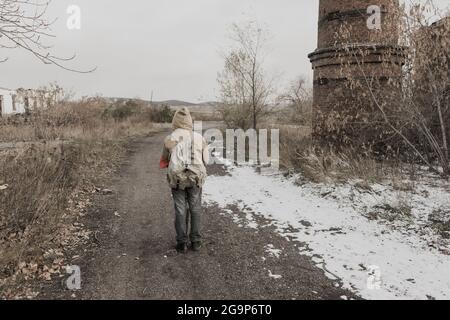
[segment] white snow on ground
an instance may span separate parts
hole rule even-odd
[[[233,221],[240,227],[244,227],[249,228],[258,229],[258,224],[255,222],[251,213],[247,211],[249,209],[245,207],[240,209],[246,213],[245,219],[242,218],[236,215],[233,215],[233,211],[228,209],[223,209],[223,214],[227,214],[232,216]]]
[[[283,277],[280,275],[272,274],[272,272],[273,271],[269,270],[269,277],[278,280],[276,279],[280,279]]]
[[[323,269],[326,275],[333,279],[340,278],[344,288],[352,290],[362,297],[368,299],[450,299],[450,259],[448,243],[428,226],[428,217],[436,209],[448,209],[443,213],[448,215],[450,206],[450,193],[446,185],[428,185],[424,183],[415,187],[415,192],[399,192],[387,184],[372,186],[372,191],[361,191],[352,184],[331,187],[326,185],[307,183],[301,186],[296,185],[293,178],[286,179],[280,175],[267,176],[258,174],[252,167],[228,167],[231,176],[211,176],[205,185],[204,198],[207,203],[219,205],[224,210],[224,214],[233,214],[232,210],[226,210],[229,205],[234,205],[243,210],[251,209],[253,213],[270,219],[283,236],[291,236],[305,246],[299,252],[312,257],[317,266]],[[396,219],[391,224],[382,219],[371,220],[365,216],[375,210],[377,206],[389,204],[394,206],[402,202],[411,207],[411,216]]]
[[[266,252],[271,256],[277,258],[279,258],[282,252],[282,250],[280,249],[274,249],[276,248],[272,245],[274,244],[268,244],[266,247]]]

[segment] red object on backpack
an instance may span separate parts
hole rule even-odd
[[[169,161],[162,158],[161,157],[160,164],[160,169],[165,169],[169,167]]]

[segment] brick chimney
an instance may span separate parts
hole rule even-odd
[[[318,48],[309,55],[314,73],[314,107],[313,127],[316,136],[325,136],[329,142],[331,136],[340,142],[344,140],[360,139],[360,130],[366,130],[370,123],[375,121],[370,117],[375,108],[367,90],[360,88],[355,88],[351,83],[357,81],[362,84],[375,79],[377,83],[376,91],[381,92],[383,97],[389,96],[399,90],[398,85],[401,80],[404,51],[399,45],[398,0],[320,0],[318,30]],[[374,5],[378,6],[381,17],[381,29],[370,29],[367,22],[373,13],[368,13],[368,7]],[[385,104],[390,102],[380,101]]]

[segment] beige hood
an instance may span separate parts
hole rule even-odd
[[[185,107],[182,108],[176,111],[175,115],[172,122],[172,127],[174,130],[179,129],[185,129],[191,131],[193,130],[193,121],[189,110]]]

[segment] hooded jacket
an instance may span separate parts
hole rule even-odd
[[[199,133],[193,132],[193,121],[190,113],[188,109],[185,107],[178,110],[175,114],[172,123],[173,132],[165,139],[161,162],[170,163],[171,155],[177,145],[182,141],[193,140],[192,165],[189,166],[189,170],[194,176],[198,187],[202,188],[206,180],[207,174],[205,165],[209,163],[209,153],[208,146],[205,139]],[[184,189],[190,186],[188,182],[184,181],[183,177],[180,177],[169,165],[168,176],[168,181],[171,188],[179,188]]]

